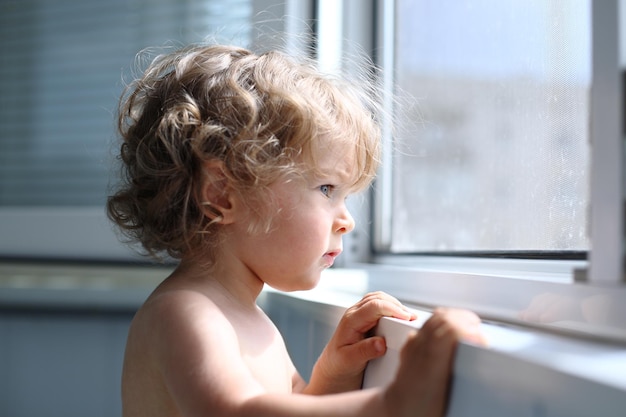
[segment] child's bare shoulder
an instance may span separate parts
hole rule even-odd
[[[167,347],[161,344],[172,344],[196,338],[200,338],[204,335],[219,332],[222,337],[227,337],[230,332],[230,337],[235,337],[231,324],[222,308],[220,308],[210,296],[192,287],[178,286],[168,286],[170,287],[159,288],[149,297],[137,313],[131,328],[131,332],[135,330],[142,335],[154,347]],[[227,338],[221,342],[225,343],[231,338]]]
[[[234,328],[222,310],[210,297],[194,288],[172,287],[158,288],[138,311],[131,325],[127,343],[123,376],[123,396],[131,403],[151,403],[150,411],[159,416],[175,409],[174,404],[187,397],[189,389],[212,393],[211,395],[201,396],[190,402],[189,407],[200,410],[205,414],[220,401],[231,396],[233,400],[237,397],[235,387],[238,382],[254,392],[257,387],[242,377],[247,371],[239,353],[239,341]],[[148,392],[159,393],[158,397],[145,398]],[[223,391],[215,389],[216,384],[223,382]]]

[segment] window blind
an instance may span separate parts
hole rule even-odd
[[[0,0],[0,87],[0,207],[22,207],[103,206],[111,180],[111,168],[116,150],[115,112],[123,84],[137,52],[145,48],[167,45],[176,46],[213,37],[245,46],[249,44],[252,0],[232,0],[228,2],[205,0],[57,0]]]

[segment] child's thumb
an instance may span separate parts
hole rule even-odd
[[[373,337],[366,338],[352,345],[347,353],[350,361],[363,364],[370,360],[377,358],[385,354],[386,350],[386,344],[384,338],[379,336],[371,336]]]

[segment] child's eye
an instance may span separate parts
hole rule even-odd
[[[320,186],[320,190],[326,197],[330,197],[330,195],[332,192],[334,188],[334,186],[332,185],[326,184]]]

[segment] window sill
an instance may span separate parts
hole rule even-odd
[[[455,358],[453,382],[447,416],[521,416],[586,417],[592,415],[621,417],[626,406],[626,349],[584,341],[575,341],[560,337],[526,330],[503,327],[492,324],[484,324],[483,329],[490,345],[486,348],[465,344],[460,344]],[[386,337],[388,350],[384,357],[371,362],[368,366],[364,386],[368,387],[384,385],[391,380],[399,361],[399,351],[409,330],[421,324],[411,325],[398,320],[385,318],[380,321],[377,333]]]
[[[626,285],[606,286],[574,282],[574,271],[587,265],[582,261],[548,261],[492,260],[488,263],[475,262],[467,264],[465,259],[421,259],[418,267],[414,257],[411,264],[357,264],[350,266],[367,271],[367,288],[385,291],[397,297],[407,304],[428,309],[438,306],[452,306],[473,310],[486,320],[598,340],[626,343],[626,323],[623,319],[626,315]]]
[[[626,346],[598,337],[585,337],[565,331],[551,331],[547,328],[520,323],[516,324],[484,319],[482,327],[490,345],[486,348],[463,344],[459,347],[455,361],[454,376],[448,416],[480,415],[485,416],[537,416],[568,417],[596,415],[621,417],[626,406]],[[406,299],[416,295],[399,292],[402,287],[396,280],[407,280],[407,271],[368,267],[363,268],[345,269],[334,268],[325,272],[319,286],[310,292],[283,293],[268,289],[265,293],[265,301],[280,316],[277,323],[288,345],[295,346],[298,353],[308,339],[318,346],[306,354],[309,363],[302,365],[303,370],[311,366],[327,340],[323,340],[334,326],[345,308],[356,302],[365,291],[385,290],[397,296],[404,293]],[[387,354],[381,359],[371,362],[367,371],[365,387],[384,384],[393,376],[399,360],[399,352],[409,331],[420,326],[430,315],[428,307],[416,308],[418,320],[410,322],[387,318],[380,320],[377,332],[385,336],[388,348]],[[281,316],[289,324],[281,329]],[[431,295],[437,292],[431,289]]]
[[[136,311],[159,282],[171,272],[172,267],[139,265],[135,266],[99,265],[72,263],[64,264],[56,263],[0,262],[0,309],[29,310],[96,311],[123,311],[132,312]]]

